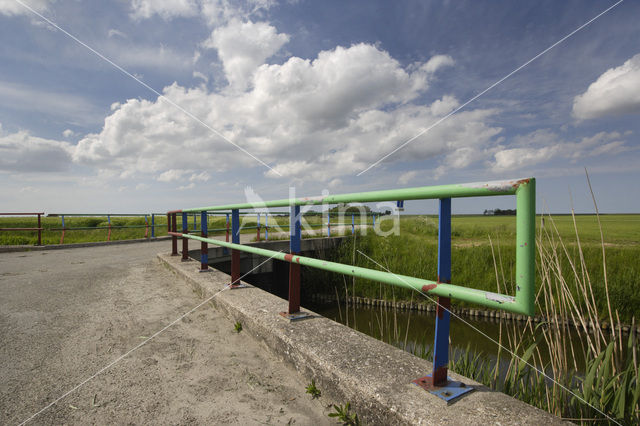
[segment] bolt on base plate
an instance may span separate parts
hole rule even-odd
[[[432,378],[431,374],[426,376],[412,381],[412,383],[420,387],[444,400],[449,404],[453,403],[457,399],[465,394],[474,390],[474,388],[466,385],[461,382],[452,380],[450,377],[447,377],[447,382],[442,386],[434,386],[432,383]]]
[[[230,284],[229,286],[229,289],[235,289],[244,288],[248,288],[249,286],[247,284],[243,283],[238,283],[234,284]]]
[[[281,312],[278,314],[292,322],[295,321],[301,320],[306,318],[310,318],[312,316],[308,313],[304,312],[299,312],[291,314],[289,314],[286,312]]]

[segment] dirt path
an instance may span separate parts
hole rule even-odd
[[[199,303],[191,288],[155,261],[155,253],[169,250],[169,241],[76,249],[0,254],[0,417],[0,424],[16,424],[22,422]],[[32,420],[32,424],[144,424],[329,424],[325,400],[312,400],[305,393],[306,382],[272,356],[246,333],[235,333],[233,323],[206,304]]]

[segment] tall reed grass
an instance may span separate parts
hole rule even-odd
[[[472,351],[470,345],[466,351],[456,350],[450,354],[450,366],[452,370],[513,396],[565,419],[586,424],[640,424],[640,376],[638,372],[638,352],[640,348],[634,332],[624,335],[619,308],[624,308],[634,330],[636,326],[635,313],[640,305],[619,303],[618,295],[612,296],[609,275],[609,251],[600,226],[599,262],[594,262],[581,242],[576,217],[572,212],[574,238],[567,242],[551,215],[541,216],[537,236],[537,277],[536,310],[545,320],[535,323],[531,318],[525,323],[507,321],[504,313],[500,314],[498,346],[498,356],[494,358]],[[425,255],[409,243],[409,248],[400,246],[392,237],[383,238],[368,236],[354,239],[342,248],[338,258],[343,261],[358,260],[352,256],[356,247],[393,271],[403,271],[407,257],[420,258]],[[483,256],[483,263],[489,265],[497,291],[514,294],[512,274],[513,257],[499,242],[489,239],[489,256]],[[399,333],[396,312],[379,307],[375,337],[404,348],[427,359],[432,358],[430,341],[409,346]],[[345,298],[360,296],[392,299],[413,297],[413,293],[378,284],[344,280]],[[427,270],[433,271],[436,263],[425,265],[413,265],[413,275],[419,276]],[[637,281],[633,281],[629,292],[638,293]],[[586,359],[586,369],[579,367],[577,359]],[[571,339],[570,333],[577,331],[579,339]],[[470,261],[475,266],[482,262]]]

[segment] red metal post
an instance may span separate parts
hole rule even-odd
[[[289,269],[289,299],[288,314],[294,314],[300,312],[300,285],[301,267],[299,264],[291,262]]]
[[[229,225],[230,227],[229,218],[229,214],[227,214],[226,217],[226,232],[225,241],[228,242],[229,242]]]
[[[41,225],[41,215],[39,212],[37,216],[38,218],[38,246],[42,245],[41,238],[41,234],[42,230]]]
[[[172,213],[170,216],[171,220],[170,221],[170,229],[173,233],[177,232],[177,224],[176,213]],[[172,235],[172,251],[171,255],[173,256],[177,256],[178,255],[177,242],[177,237],[176,235]]]
[[[64,241],[65,232],[66,228],[65,224],[64,215],[61,215],[62,232],[61,237],[60,244],[62,245]]]
[[[201,262],[200,271],[204,272],[208,271],[208,243],[203,241],[201,243]],[[208,237],[208,216],[206,210],[201,213],[201,235],[204,239]]]
[[[258,213],[257,216],[257,241],[260,241],[261,237],[260,226],[260,213]]]
[[[230,220],[230,216],[228,212],[226,215],[226,234],[225,241],[228,242],[229,242],[229,232]],[[228,250],[225,246],[223,249],[223,253],[224,255],[228,255]]]
[[[237,285],[240,278],[240,251],[232,249],[231,258],[231,281],[232,285]]]
[[[291,261],[289,271],[289,300],[288,315],[295,314],[300,312],[300,283],[301,269],[300,264]],[[300,206],[291,206],[290,219],[290,257],[296,254],[300,254],[301,248],[301,234],[300,211]]]
[[[188,238],[186,238],[182,237],[182,261],[187,261],[189,260],[188,255]],[[189,233],[188,226],[188,220],[187,213],[182,213],[182,232],[183,234],[187,234]]]

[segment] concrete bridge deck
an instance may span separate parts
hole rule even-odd
[[[0,253],[0,423],[4,425],[20,423],[201,302],[200,298],[172,272],[158,264],[156,253],[169,251],[169,241],[136,244],[106,245],[87,248]],[[268,352],[245,331],[237,335],[232,321],[208,304],[188,316],[34,419],[31,424],[329,424],[325,400],[312,400],[305,393],[306,381]]]

